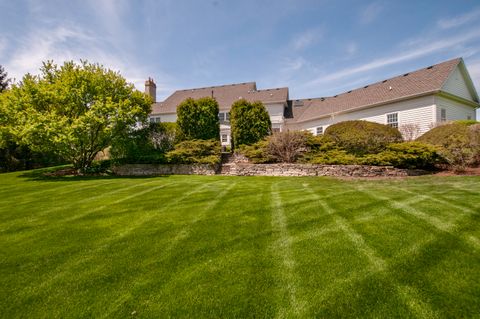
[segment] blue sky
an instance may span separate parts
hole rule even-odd
[[[258,89],[282,86],[289,86],[291,98],[328,96],[459,56],[464,58],[477,89],[480,90],[480,1],[369,1],[275,0],[239,1],[215,0],[137,1],[107,0],[57,1],[42,0],[20,1],[0,0],[0,31],[0,64],[4,65],[10,76],[19,79],[27,72],[37,73],[42,61],[50,59],[60,63],[66,60],[82,58],[118,70],[141,90],[146,77],[153,77],[157,84],[157,96],[160,101],[177,89],[252,81],[256,81]]]

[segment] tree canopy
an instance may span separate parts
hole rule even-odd
[[[218,116],[219,108],[217,101],[213,98],[209,97],[205,97],[196,100],[189,98],[180,103],[177,108],[177,124],[183,139],[188,140],[199,139],[203,140],[214,139],[219,139],[220,131],[220,125]]]
[[[8,73],[7,73],[2,65],[0,65],[0,93],[6,90],[10,81],[10,80],[8,77]]]
[[[271,133],[271,124],[270,117],[263,103],[258,101],[251,103],[244,99],[242,99],[233,103],[230,113],[231,132],[232,140],[232,149],[241,145],[250,145],[259,141]]]
[[[43,63],[39,75],[26,74],[18,85],[12,85],[11,89],[3,93],[0,102],[2,116],[0,120],[17,142],[29,146],[33,151],[53,152],[71,162],[76,169],[84,170],[90,166],[96,154],[110,145],[114,139],[123,134],[124,131],[140,122],[145,122],[151,108],[150,99],[138,91],[119,74],[100,65],[83,61],[79,64],[71,61],[58,66],[51,61]]]

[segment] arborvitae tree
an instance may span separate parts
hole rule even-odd
[[[7,73],[2,65],[0,65],[0,93],[5,90],[6,90],[10,81],[11,80],[7,77],[8,75],[8,73]]]
[[[220,131],[220,125],[218,116],[219,108],[217,101],[213,98],[209,97],[205,97],[196,100],[189,98],[182,102],[177,108],[177,122],[181,137],[186,140],[200,139],[204,140],[213,139],[219,139]]]
[[[258,101],[251,103],[243,99],[234,102],[233,104],[230,113],[231,132],[232,140],[232,149],[241,145],[250,145],[259,141],[271,133],[271,124],[270,117],[263,103]]]

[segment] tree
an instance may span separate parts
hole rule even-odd
[[[243,99],[233,102],[230,113],[230,117],[232,141],[232,149],[241,145],[250,145],[259,141],[271,133],[271,123],[269,115],[264,105],[259,101],[251,103]]]
[[[145,122],[151,107],[151,101],[142,93],[138,91],[119,74],[98,64],[92,64],[82,60],[79,65],[70,60],[59,67],[49,60],[43,64],[40,74],[36,76],[26,74],[19,85],[13,85],[11,89],[5,93],[7,97],[3,99],[4,110],[8,111],[9,131],[19,143],[29,146],[33,151],[52,152],[71,162],[77,170],[83,171],[90,166],[96,154],[107,147],[130,127],[140,122]]]
[[[7,78],[8,74],[5,70],[3,66],[1,64],[0,67],[0,93],[6,90],[11,79]]]
[[[220,131],[220,125],[218,116],[219,108],[217,101],[213,98],[209,97],[206,97],[195,100],[190,97],[177,106],[177,123],[182,136],[185,140],[202,139],[200,140],[219,139]]]

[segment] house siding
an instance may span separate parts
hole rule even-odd
[[[458,66],[450,75],[444,85],[442,90],[470,101],[474,101],[473,97],[471,93],[468,88],[465,78],[461,71]]]
[[[476,120],[476,113],[474,108],[466,105],[440,96],[435,96],[436,112],[436,121],[441,123],[441,110],[442,108],[446,110],[446,121],[463,120],[467,120],[469,115],[472,120]]]
[[[316,132],[316,128],[322,125],[324,131],[328,126],[339,122],[351,120],[363,120],[375,122],[382,124],[387,124],[387,114],[392,113],[398,113],[398,123],[399,127],[405,124],[418,124],[419,128],[419,135],[429,130],[435,120],[435,104],[433,95],[413,99],[370,108],[342,114],[337,115],[333,117],[327,117],[297,124],[295,129],[311,131],[314,135]]]

